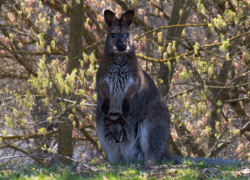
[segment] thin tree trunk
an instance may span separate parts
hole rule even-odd
[[[72,7],[70,15],[70,29],[69,38],[68,57],[69,59],[67,65],[66,74],[71,74],[71,72],[76,68],[77,70],[80,65],[79,60],[82,57],[76,58],[73,57],[79,56],[82,53],[83,49],[82,45],[83,19],[83,0],[80,1],[80,4],[76,4],[76,0],[72,0]],[[72,158],[73,154],[73,142],[72,135],[73,127],[71,123],[69,123],[68,119],[68,115],[69,114],[65,113],[65,116],[60,119],[60,122],[58,132],[58,154],[60,154]],[[58,158],[60,162],[61,162],[68,165],[71,164],[71,160],[59,156]]]
[[[171,16],[168,23],[168,26],[172,25],[181,24],[186,24],[188,18],[190,13],[192,0],[176,0],[174,1],[173,2],[173,7],[171,12]],[[159,78],[163,80],[163,84],[160,85],[159,88],[163,96],[167,95],[169,91],[170,87],[171,80],[174,72],[175,66],[175,60],[171,60],[171,69],[164,63],[160,63],[160,71]],[[169,42],[173,41],[181,37],[181,34],[184,27],[174,27],[168,29],[167,33],[163,47],[164,51],[166,51],[167,46]],[[183,12],[181,18],[179,14],[181,8]],[[178,46],[178,42],[176,40],[176,51]],[[170,57],[174,57],[174,53],[171,53]]]
[[[68,56],[69,60],[67,64],[67,67],[66,74],[70,74],[75,68],[78,69],[80,65],[79,59],[82,57],[77,58],[73,58],[80,55],[83,51],[82,43],[83,29],[83,0],[80,1],[80,4],[76,4],[76,0],[73,0],[72,5],[72,7],[70,17],[70,28],[69,37]]]

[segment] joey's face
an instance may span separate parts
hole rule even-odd
[[[125,132],[123,126],[125,123],[125,122],[122,118],[118,118],[116,121],[112,121],[112,120],[108,118],[104,118],[104,123],[105,125],[108,129],[108,133],[107,135],[111,136],[114,142],[118,143],[122,141],[123,137],[125,136]]]
[[[120,19],[117,19],[115,15],[112,11],[108,10],[107,9],[104,13],[104,17],[107,24],[109,26],[107,34],[106,46],[108,46],[108,50],[110,51],[122,53],[124,52],[128,52],[131,50],[132,46],[132,38],[130,32],[130,25],[133,21],[134,15],[134,11],[132,10],[130,10],[126,12],[122,15]]]

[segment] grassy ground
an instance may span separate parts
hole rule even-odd
[[[6,167],[0,167],[0,180],[25,180],[73,180],[88,179],[86,180],[95,179],[107,180],[128,179],[138,180],[151,179],[149,180],[158,179],[181,179],[185,180],[192,179],[233,179],[231,180],[240,179],[250,179],[250,168],[249,166],[230,168],[232,167],[211,167],[201,164],[197,165],[186,161],[185,165],[175,165],[167,164],[156,166],[148,166],[139,164],[127,165],[122,165],[105,163],[100,165],[101,164],[94,164],[90,166],[83,165],[79,165],[74,167],[69,167],[55,166],[47,169],[39,166],[30,165],[25,167],[18,167],[10,169],[6,169]]]

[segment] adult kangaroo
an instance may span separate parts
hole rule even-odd
[[[130,26],[134,18],[134,11],[130,10],[126,12],[118,19],[112,11],[106,10],[104,14],[105,19],[108,29],[103,58],[97,73],[97,80],[96,84],[97,90],[97,106],[96,113],[97,133],[101,146],[109,161],[116,162],[138,162],[136,161],[146,162],[150,161],[157,162],[168,159],[167,143],[170,135],[170,117],[168,109],[164,100],[154,82],[146,72],[142,70],[135,55],[135,50],[133,44],[133,38],[130,30]],[[111,141],[107,137],[107,127],[104,122],[104,118],[109,118],[114,121],[120,117],[125,120],[124,128],[126,132],[126,136],[118,143]]]
[[[151,162],[158,163],[166,161],[173,161],[176,163],[181,163],[183,158],[175,156],[168,151],[168,142],[170,134],[170,115],[166,104],[161,94],[153,81],[150,77],[139,65],[135,54],[135,50],[133,44],[133,38],[130,30],[130,26],[134,18],[134,11],[130,10],[126,12],[118,19],[113,12],[109,10],[105,10],[104,15],[105,21],[108,27],[103,58],[98,70],[96,79],[97,97],[96,119],[97,129],[97,133],[101,146],[109,161],[126,163],[141,162],[146,163]],[[200,158],[188,158],[197,162],[205,161],[203,163],[226,165],[235,165],[242,162],[218,159]],[[121,129],[123,134],[119,134]],[[114,128],[111,124],[116,125]],[[111,136],[111,128],[113,135]],[[114,121],[113,123],[109,121]],[[123,123],[118,123],[120,121]]]

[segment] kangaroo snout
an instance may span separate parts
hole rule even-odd
[[[117,143],[121,142],[123,134],[123,131],[121,130],[117,131],[116,129],[112,134],[113,140]]]
[[[125,51],[126,50],[126,46],[125,42],[119,41],[118,40],[116,47],[117,45],[117,49],[120,51]]]
[[[110,133],[112,137],[114,142],[119,143],[120,141],[120,137],[117,135],[120,135],[116,133],[118,132],[112,132]]]
[[[115,143],[119,143],[120,141],[120,139],[118,139],[114,137],[113,136]]]

